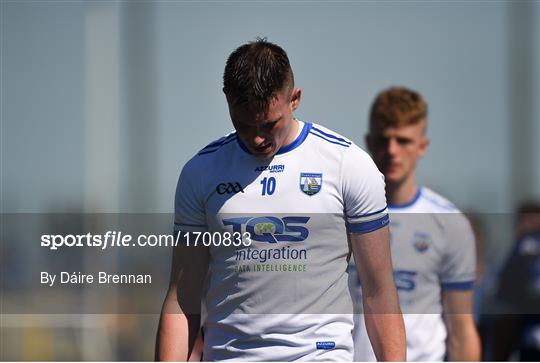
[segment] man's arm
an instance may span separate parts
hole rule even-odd
[[[174,248],[170,282],[169,288],[162,309],[158,330],[156,348],[156,359],[162,361],[187,361],[193,351],[196,339],[200,329],[200,314],[202,293],[204,281],[208,268],[209,256],[207,247],[186,247],[181,244]]]
[[[372,346],[378,361],[406,361],[406,346],[404,325],[393,277],[388,226],[369,233],[359,234],[351,234],[350,238],[359,277],[361,281],[365,323]]]
[[[448,333],[447,342],[447,346],[448,358],[453,361],[479,361],[481,357],[481,349],[480,340],[474,322],[472,307],[472,290],[443,290],[442,296],[443,300],[443,309],[445,321]]]

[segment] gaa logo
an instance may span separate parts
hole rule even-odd
[[[218,194],[222,195],[223,194],[235,194],[240,192],[244,193],[244,191],[240,183],[236,182],[229,182],[227,183],[221,183],[216,186],[216,190]]]

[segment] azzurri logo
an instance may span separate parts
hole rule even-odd
[[[335,342],[333,341],[322,341],[320,342],[316,342],[316,347],[317,349],[326,350],[330,350],[335,348]]]
[[[250,233],[250,238],[255,241],[272,243],[283,242],[300,242],[305,240],[309,235],[309,230],[305,226],[311,217],[299,216],[292,216],[280,218],[272,216],[263,216],[259,217],[240,217],[225,219],[222,220],[224,226],[232,226],[234,232],[242,233],[246,232]]]
[[[280,164],[278,165],[270,165],[260,166],[255,168],[255,172],[259,172],[268,171],[271,173],[279,173],[284,171],[285,167],[285,165]]]

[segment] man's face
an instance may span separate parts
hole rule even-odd
[[[398,127],[389,127],[385,128],[374,125],[366,137],[366,141],[369,149],[376,164],[385,177],[386,182],[392,184],[398,184],[403,182],[412,175],[414,175],[417,161],[420,158],[426,153],[429,142],[425,134],[425,119],[420,122],[413,125]]]
[[[227,100],[231,119],[239,137],[248,150],[256,157],[260,159],[268,159],[273,157],[281,147],[291,143],[294,139],[297,130],[295,126],[296,124],[293,120],[293,112],[298,106],[300,102],[301,92],[300,88],[294,88],[287,87],[282,91],[278,92],[271,98],[267,112],[256,111],[245,102],[237,104],[236,99],[227,95]]]

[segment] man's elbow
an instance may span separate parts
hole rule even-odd
[[[363,290],[363,302],[365,310],[375,313],[396,314],[401,314],[401,308],[400,310],[399,300],[396,288],[393,282],[389,283],[381,284],[371,289],[365,295]]]

